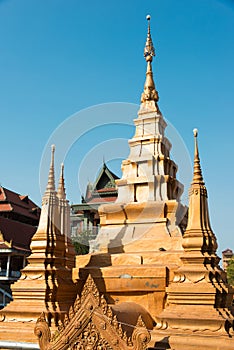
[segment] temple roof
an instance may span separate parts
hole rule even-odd
[[[107,166],[104,162],[102,168],[103,169],[101,169],[93,186],[94,189],[99,190],[103,189],[104,188],[115,188],[115,180],[119,178],[119,177],[112,172]]]
[[[229,248],[225,249],[223,252],[222,250],[222,254],[225,254],[223,255],[228,254],[233,254],[233,251],[230,249]]]
[[[0,187],[0,215],[1,215],[5,212],[13,212],[22,216],[35,220],[39,220],[40,214],[40,208],[32,201],[27,197],[29,196],[23,196],[17,193],[3,187]]]
[[[105,197],[104,201],[113,201],[116,199],[117,195],[117,191],[115,183],[115,181],[119,177],[113,173],[107,166],[104,162],[103,165],[94,183],[95,184],[88,183],[86,191],[86,195],[84,201],[88,203],[95,202],[103,202],[103,198]]]
[[[11,242],[12,240],[12,248],[25,250],[30,251],[30,246],[31,240],[36,231],[36,226],[34,226],[27,224],[14,220],[8,219],[4,217],[0,217],[0,231],[2,234],[4,240],[0,243]]]

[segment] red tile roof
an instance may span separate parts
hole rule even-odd
[[[104,188],[94,191],[99,193],[108,192],[116,192],[117,194],[117,189],[115,187],[112,187],[108,188]]]
[[[112,197],[99,197],[93,198],[89,201],[87,201],[87,204],[94,203],[99,203],[112,202],[116,201],[117,198],[114,196]]]
[[[8,212],[13,210],[12,206],[11,205],[6,203],[7,204],[3,203],[0,203],[0,211],[3,212],[7,211]]]
[[[10,248],[8,244],[6,243],[1,241],[0,244],[0,249],[9,249]]]
[[[224,254],[228,253],[233,254],[233,251],[231,249],[227,248],[226,250],[222,251],[222,254]]]
[[[21,195],[6,188],[0,187],[0,230],[2,234],[4,241],[8,242],[12,242],[12,248],[24,250],[30,250],[30,245],[32,237],[36,231],[36,226],[38,225],[40,214],[40,210],[35,203],[30,200],[27,195]],[[3,249],[3,242],[0,247]]]
[[[2,187],[0,187],[0,212],[2,212],[7,211],[7,212],[11,211],[15,213],[20,215],[25,216],[34,220],[39,218],[40,214],[40,210],[41,209],[35,210],[38,206],[27,197],[29,196],[22,196],[12,191]]]
[[[36,227],[31,225],[26,224],[18,221],[8,219],[0,216],[0,230],[3,236],[4,240],[8,242],[12,241],[12,247],[15,248],[19,248],[29,250],[30,248],[31,239],[36,231]]]

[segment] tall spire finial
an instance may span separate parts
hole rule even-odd
[[[155,51],[152,40],[151,36],[150,23],[151,16],[149,15],[147,15],[146,18],[148,22],[148,29],[147,38],[144,50],[144,56],[147,62],[149,61],[152,62],[153,58],[154,55],[155,57]]]
[[[148,29],[146,42],[144,50],[144,56],[147,63],[146,80],[145,79],[144,92],[142,93],[141,100],[142,104],[147,104],[147,108],[153,109],[151,108],[153,108],[157,111],[159,111],[157,104],[158,99],[159,101],[158,93],[155,88],[151,63],[155,55],[155,51],[152,40],[151,36],[150,21],[150,15],[147,15],[146,20],[147,18],[148,24]],[[152,101],[154,105],[151,105],[150,101]]]
[[[196,129],[193,130],[195,146],[194,155],[194,170],[193,179],[193,183],[197,183],[204,184],[201,167],[200,165],[200,161],[198,147],[197,137],[198,135],[198,130]]]
[[[61,163],[61,169],[58,188],[57,194],[58,198],[63,199],[67,198],[66,197],[65,189],[64,176],[64,165],[65,164]]]
[[[55,145],[52,145],[51,148],[51,160],[49,172],[48,181],[47,185],[46,192],[51,191],[55,191],[55,183],[54,166],[54,157],[55,149]]]

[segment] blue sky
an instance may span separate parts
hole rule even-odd
[[[160,108],[164,115],[182,137],[187,151],[193,155],[193,140],[192,131],[195,126],[199,129],[199,143],[203,172],[208,190],[211,221],[221,249],[234,248],[234,233],[232,220],[234,191],[233,184],[234,169],[233,156],[234,140],[233,136],[234,116],[233,108],[234,82],[234,1],[211,0],[176,0],[120,1],[34,0],[0,0],[0,60],[1,174],[0,181],[2,185],[22,194],[29,194],[32,199],[40,205],[41,200],[39,180],[40,164],[47,144],[56,129],[61,131],[60,140],[64,137],[61,124],[77,112],[95,105],[114,102],[133,104],[126,119],[112,111],[108,120],[108,108],[104,107],[106,115],[97,122],[107,124],[104,129],[94,120],[95,130],[91,133],[92,125],[85,112],[80,114],[76,133],[86,130],[86,136],[71,145],[65,159],[57,151],[57,163],[64,159],[67,193],[71,202],[78,202],[86,180],[93,181],[97,172],[85,161],[90,152],[96,155],[90,158],[96,168],[100,167],[103,159],[110,160],[111,155],[105,154],[105,149],[115,148],[116,152],[112,157],[119,160],[128,156],[127,140],[133,134],[131,113],[137,110],[144,82],[145,66],[143,51],[146,34],[146,15],[150,13],[153,40],[157,55],[153,63],[154,77],[160,97]],[[83,183],[77,180],[80,164],[83,164]],[[113,170],[120,174],[120,162],[112,162]],[[183,176],[183,159],[175,159]],[[44,159],[42,172],[47,173],[48,160]],[[109,139],[116,141],[116,146],[107,144]],[[116,120],[120,125],[112,123]]]

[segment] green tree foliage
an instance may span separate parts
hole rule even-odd
[[[234,257],[229,261],[227,269],[227,276],[228,282],[230,285],[234,286]]]
[[[94,239],[90,230],[86,230],[79,233],[79,236],[75,238],[73,238],[72,242],[73,244],[77,255],[81,255],[88,254],[89,252],[89,240]]]

